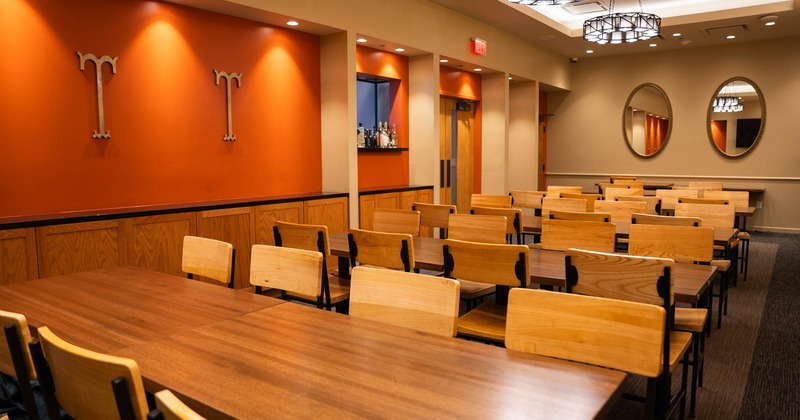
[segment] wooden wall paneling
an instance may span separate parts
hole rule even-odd
[[[253,207],[242,207],[238,208],[202,211],[197,214],[197,235],[204,237],[225,241],[231,243],[236,251],[234,287],[238,289],[249,287],[249,272],[251,249],[255,239],[255,220]],[[210,283],[218,283],[211,280],[206,280]]]
[[[125,231],[122,220],[102,221],[78,223],[40,227],[36,228],[39,271],[39,276],[43,278],[77,272],[124,265],[126,261],[126,248]]]
[[[30,280],[38,278],[38,273],[35,232],[35,228],[20,228],[0,231],[0,285],[17,282]]]
[[[124,222],[128,244],[127,264],[146,269],[179,276],[186,276],[181,267],[183,240],[184,236],[197,234],[197,214],[192,212],[127,218]]]
[[[276,221],[281,221],[295,223],[304,223],[304,214],[303,201],[292,202],[266,205],[256,206],[254,210],[255,216],[255,243],[260,244],[275,245],[273,230]]]
[[[371,230],[373,226],[373,214],[375,209],[378,208],[399,209],[400,205],[399,192],[391,192],[387,193],[362,195],[359,199],[359,212],[360,228],[362,229]]]

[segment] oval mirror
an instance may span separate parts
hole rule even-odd
[[[626,144],[631,151],[639,157],[652,158],[659,154],[665,147],[670,137],[672,125],[672,109],[668,97],[662,88],[652,83],[646,83],[636,87],[629,96],[625,105],[623,117],[623,133]]]
[[[744,77],[735,77],[725,81],[715,90],[708,107],[707,122],[707,129],[708,137],[716,151],[725,157],[736,158],[741,158],[754,150],[763,135],[766,118],[766,106],[762,92],[754,82]]]

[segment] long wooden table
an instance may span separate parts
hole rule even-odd
[[[320,417],[357,418],[391,417],[482,418],[492,417],[589,418],[604,413],[619,394],[626,375],[621,372],[517,352],[474,342],[426,334],[290,303],[250,293],[128,267],[113,268],[0,286],[0,309],[25,313],[32,328],[46,325],[67,341],[94,350],[136,359],[149,393],[169,388],[193,408],[208,418],[275,418]]]
[[[712,266],[683,263],[677,263],[675,268],[674,292],[676,301],[695,305],[704,304],[707,300],[703,298],[716,271],[716,267]],[[565,252],[545,250],[533,247],[530,252],[530,283],[563,288],[566,284]],[[428,270],[443,271],[443,254],[442,250],[443,240],[438,238],[416,237],[413,242],[415,263],[416,267]],[[331,253],[339,257],[340,273],[347,273],[349,266],[349,250],[346,233],[338,233],[329,236]]]

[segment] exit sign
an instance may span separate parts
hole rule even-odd
[[[487,52],[487,44],[485,40],[479,38],[473,37],[471,40],[471,48],[472,52],[478,55],[486,56]]]

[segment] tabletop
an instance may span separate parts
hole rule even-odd
[[[684,263],[676,263],[675,270],[674,292],[676,301],[691,304],[698,304],[701,297],[705,292],[717,269],[713,266]],[[532,284],[538,284],[547,286],[562,287],[566,286],[565,253],[560,251],[543,250],[532,246],[529,257],[530,280]],[[414,254],[416,266],[428,270],[443,271],[443,264],[442,239],[425,237],[415,237],[414,242]],[[330,234],[330,246],[332,254],[344,258],[349,256],[346,233]]]
[[[220,286],[132,267],[121,266],[0,286],[0,309],[24,314],[34,334],[36,328],[46,325],[56,334],[67,341],[100,352],[106,352],[155,339],[179,331],[187,330],[282,303],[282,300],[234,290]]]
[[[290,303],[253,312],[148,343],[122,349],[121,355],[135,359],[139,363],[148,391],[169,387],[202,415],[216,419],[221,413],[233,418],[375,418],[380,417],[425,418],[592,418],[605,410],[618,395],[625,376],[622,372],[512,351],[475,342],[428,334]]]

